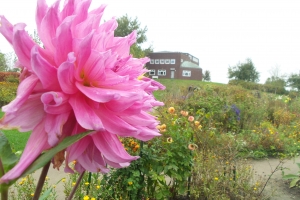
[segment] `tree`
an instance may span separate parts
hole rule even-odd
[[[207,82],[211,81],[210,71],[206,70],[205,70],[203,74],[203,81],[209,81]]]
[[[245,63],[239,63],[235,66],[231,67],[228,68],[228,78],[231,79],[247,81],[252,82],[258,82],[259,80],[259,72],[257,72],[251,59],[248,58]]]
[[[293,88],[294,89],[298,89],[296,90],[300,91],[300,75],[298,74],[292,73],[289,77],[287,81],[288,85],[289,86]]]
[[[4,54],[0,52],[0,71],[8,71],[9,67],[7,64],[7,63],[6,59],[5,54]]]
[[[272,77],[267,78],[265,85],[269,85],[275,88],[275,92],[280,91],[285,91],[285,88],[287,84],[285,78],[286,80],[286,75],[282,75],[280,72],[280,68],[277,64],[274,68],[273,66],[272,68],[269,72],[271,76]]]
[[[115,31],[115,36],[121,37],[125,37],[131,33],[135,30],[137,31],[137,38],[136,43],[131,46],[130,53],[135,57],[140,58],[146,56],[151,52],[153,52],[153,50],[152,46],[148,46],[150,47],[143,49],[141,45],[147,41],[146,33],[148,29],[146,25],[143,29],[142,27],[136,16],[134,19],[130,18],[127,14],[123,16],[117,19],[118,25],[117,29]]]

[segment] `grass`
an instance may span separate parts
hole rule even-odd
[[[8,140],[14,152],[21,151],[25,150],[24,149],[28,139],[30,135],[30,132],[27,132],[21,133],[17,130],[15,129],[13,130],[2,130],[3,134],[4,133]],[[2,112],[0,112],[0,117],[1,117],[5,114]]]

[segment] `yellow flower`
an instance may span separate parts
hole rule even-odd
[[[97,200],[94,198],[94,197],[90,199],[92,200]]]
[[[130,181],[129,180],[128,185],[132,185],[133,183],[134,182]]]
[[[254,186],[254,190],[257,190],[256,186],[255,188]]]
[[[34,193],[31,193],[32,198],[34,195]]]
[[[214,180],[217,181],[219,180],[218,177],[215,177]]]
[[[24,184],[24,182],[22,181],[20,181],[19,184],[20,185]]]
[[[89,196],[84,196],[83,200],[89,200]]]
[[[72,182],[72,186],[75,186],[76,183],[74,182]]]
[[[194,122],[195,126],[199,126],[200,124],[200,122],[198,121],[196,121]]]
[[[45,179],[46,181],[50,179],[47,175]]]
[[[167,138],[167,143],[172,143],[173,141],[174,140],[170,137]]]
[[[95,187],[98,189],[100,189],[100,186],[98,185]]]
[[[175,108],[173,107],[169,107],[168,110],[169,113],[173,114],[175,112]]]
[[[56,185],[52,185],[53,188],[56,188]]]
[[[63,184],[66,180],[64,177],[62,180]]]
[[[85,182],[85,185],[88,186],[89,184],[89,182]]]

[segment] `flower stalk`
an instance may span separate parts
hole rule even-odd
[[[75,193],[84,175],[85,171],[83,171],[80,175],[76,182],[76,183],[71,192],[67,200],[72,200]]]
[[[49,161],[43,168],[38,182],[34,195],[33,200],[38,200],[40,195],[45,181],[50,165],[51,162]]]

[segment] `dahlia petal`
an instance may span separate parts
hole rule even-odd
[[[35,21],[36,19],[37,29],[37,30],[39,34],[41,30],[40,26],[43,19],[47,12],[48,7],[46,1],[44,0],[37,0],[37,5],[36,14]]]
[[[85,66],[86,62],[88,59],[90,55],[92,50],[91,49],[91,43],[93,34],[91,33],[85,37],[80,43],[79,47],[80,48],[76,51],[79,52],[77,56],[78,66]],[[81,68],[78,69],[81,70]]]
[[[136,138],[143,141],[147,141],[153,139],[155,137],[161,136],[161,135],[156,128],[151,129],[147,127],[137,126],[136,126],[141,132],[136,136],[134,137]]]
[[[7,112],[4,116],[0,121],[0,128],[5,129],[11,129],[15,128],[19,129],[19,131],[23,132],[32,130],[36,126],[38,125],[43,118],[45,114],[43,107],[43,105],[40,100],[40,94],[36,94],[38,95],[31,95],[27,100],[17,111],[10,113],[12,112]]]
[[[38,82],[38,78],[34,75],[31,75],[25,79],[20,83],[18,88],[17,91],[17,95],[15,99],[7,105],[3,107],[2,108],[3,112],[16,112],[24,103],[28,98],[32,92],[34,88]]]
[[[127,153],[116,135],[111,134],[105,131],[101,131],[91,135],[95,145],[98,149],[103,155],[106,159],[112,162],[119,163],[124,163],[129,162],[135,160],[139,158],[138,156],[132,156]]]
[[[65,62],[60,65],[58,69],[58,80],[63,92],[67,93],[68,94],[73,94],[77,92],[78,90],[75,85],[74,70],[75,66],[74,64],[75,60],[69,60]],[[70,53],[68,58],[72,57],[73,56],[75,58],[73,55],[73,53]]]
[[[13,47],[16,54],[18,58],[21,65],[29,69],[30,71],[31,67],[30,54],[32,47],[36,45],[36,44],[24,29],[26,25],[21,23],[15,25],[13,31]]]
[[[64,113],[69,112],[73,109],[72,108],[68,102],[69,96],[63,93],[59,92],[49,92],[42,94],[41,99],[41,100],[44,104],[44,109],[47,113],[52,114],[60,114]]]
[[[109,160],[105,158],[104,158],[106,163],[112,167],[117,168],[122,168],[127,167],[131,164],[129,162],[123,163],[118,163],[112,162]]]
[[[65,62],[68,58],[68,54],[73,51],[72,49],[73,45],[73,41],[72,36],[71,27],[73,20],[73,18],[69,18],[65,20],[64,21],[64,22],[58,26],[55,40],[53,40],[54,45],[56,46],[55,56],[54,58],[57,66],[58,64],[58,67],[61,63]]]
[[[74,1],[76,0],[66,0],[65,3],[65,4],[60,16],[60,21],[62,21],[68,16],[72,15],[74,13],[75,7],[75,3]]]
[[[107,109],[103,106],[99,106],[101,107],[97,110],[96,111],[97,114],[101,120],[105,129],[111,133],[122,136],[132,136],[132,137],[136,136],[139,132],[139,130],[134,127]]]
[[[77,25],[82,22],[87,18],[88,14],[88,10],[91,3],[91,0],[85,0],[77,1],[75,0],[75,9],[73,15],[75,15],[75,17],[72,25],[72,29],[75,34],[75,30],[74,29],[76,26]]]
[[[61,139],[63,127],[66,122],[68,119],[70,113],[65,113],[58,115],[54,115],[48,114],[45,119],[45,130],[48,134],[48,142],[50,146],[55,146]]]
[[[12,46],[13,43],[13,25],[2,15],[0,15],[0,32]]]
[[[104,103],[110,101],[114,99],[119,99],[120,95],[118,94],[114,91],[106,90],[108,89],[96,88],[83,86],[83,85],[77,82],[76,81],[76,85],[79,90],[85,95],[89,98],[97,102]]]
[[[42,152],[50,147],[48,143],[47,142],[47,134],[44,129],[44,121],[41,121],[34,129],[31,134],[20,159],[16,166],[15,166],[3,176],[1,177],[0,182],[1,183],[7,183],[12,180],[20,177],[20,176],[27,168]]]
[[[56,74],[57,74],[57,68],[56,68],[53,66],[46,60],[42,57],[38,50],[38,46],[34,46],[31,52],[31,58],[32,68],[33,72],[37,75],[42,84],[45,89],[54,90],[60,90],[60,88]]]
[[[96,116],[96,114],[92,107],[89,106],[86,101],[83,95],[79,94],[78,94],[75,96],[70,97],[70,98],[69,102],[73,109],[77,120],[80,125],[84,128],[90,130],[103,130],[104,128],[101,120],[97,114]]]
[[[61,2],[57,1],[56,2],[56,3],[51,6],[47,11],[48,12],[44,15],[44,11],[45,12],[44,10],[38,11],[42,13],[38,13],[39,17],[43,17],[41,16],[45,15],[42,20],[40,18],[39,18],[39,22],[41,20],[40,26],[39,31],[38,29],[39,36],[45,47],[52,52],[56,51],[55,50],[55,48],[52,42],[52,39],[55,38],[56,34],[56,30],[59,25],[59,18],[58,14],[59,4]],[[45,8],[44,2],[40,2],[41,4],[42,9],[46,9]]]

